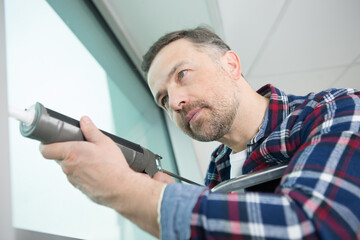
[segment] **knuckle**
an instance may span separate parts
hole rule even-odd
[[[73,175],[74,167],[77,164],[78,160],[78,153],[77,155],[74,151],[70,151],[65,154],[64,160],[61,161],[60,164],[64,173],[66,174],[68,178],[72,175]]]
[[[68,151],[65,155],[64,161],[66,161],[70,163],[72,163],[76,162],[78,158],[78,154],[74,151],[72,150],[74,149],[70,149],[70,151]]]

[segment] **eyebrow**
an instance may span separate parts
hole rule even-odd
[[[186,61],[182,61],[178,63],[171,69],[172,70],[168,73],[167,78],[167,80],[171,78],[173,74],[177,71],[177,69],[186,63],[187,63]]]
[[[174,66],[173,66],[167,75],[166,82],[170,81],[169,80],[174,74],[177,70],[179,68],[183,65],[187,63],[186,61],[182,61],[178,63]],[[155,97],[156,103],[160,103],[158,102],[160,97],[163,93],[163,91],[159,91],[156,95]],[[161,102],[160,104],[157,104],[161,106]]]

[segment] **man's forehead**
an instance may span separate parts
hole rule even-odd
[[[176,60],[180,56],[179,54],[183,55],[187,52],[191,53],[194,50],[195,46],[193,43],[188,40],[184,39],[179,39],[169,44],[160,50],[156,56],[155,56],[151,65],[149,69],[149,73],[160,63],[169,63],[168,61],[171,59]]]
[[[174,68],[174,66],[178,64],[182,61],[181,57],[185,57],[187,51],[192,51],[189,49],[194,48],[194,45],[189,41],[185,39],[181,39],[173,42],[166,46],[161,50],[159,52],[155,57],[149,69],[147,76],[148,83],[151,89],[157,81],[165,80],[170,71]]]

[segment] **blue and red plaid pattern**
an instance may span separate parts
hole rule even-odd
[[[360,239],[360,93],[352,89],[332,89],[316,94],[312,93],[301,97],[286,94],[270,85],[266,85],[257,92],[263,95],[270,94],[270,101],[266,116],[258,134],[247,144],[247,159],[243,167],[243,172],[247,173],[283,163],[288,163],[289,165],[280,183],[272,193],[250,192],[243,194],[232,193],[228,194],[210,193],[209,188],[203,191],[193,209],[191,221],[191,239],[246,239],[250,238],[267,239]],[[229,155],[232,150],[221,144],[213,153],[205,182],[210,188],[225,180],[229,179],[230,168]]]

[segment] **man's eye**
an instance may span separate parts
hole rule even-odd
[[[178,75],[178,80],[180,80],[186,75],[187,71],[188,70],[183,70],[179,72]]]
[[[161,106],[165,108],[166,108],[166,107],[168,103],[168,96],[166,96],[162,98],[160,102],[161,102]]]

